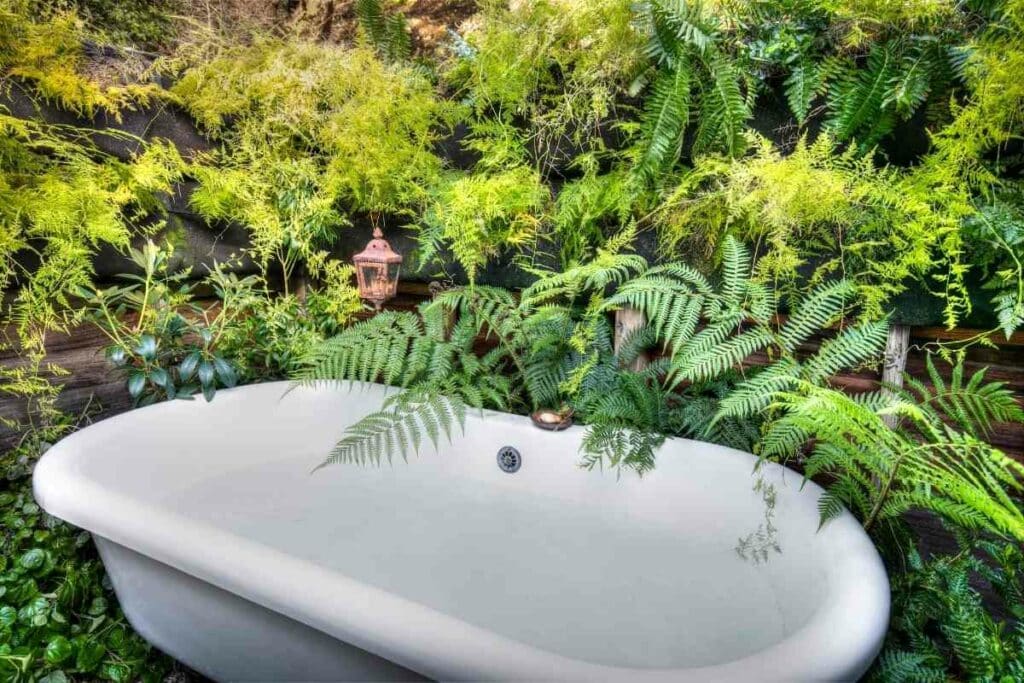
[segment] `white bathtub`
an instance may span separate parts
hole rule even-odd
[[[158,647],[216,680],[344,680],[463,679],[677,681],[855,680],[878,653],[890,613],[888,581],[873,544],[848,514],[817,533],[819,488],[780,466],[767,465],[765,476],[779,488],[777,516],[782,553],[759,565],[737,556],[736,543],[763,520],[763,505],[752,489],[752,455],[684,439],[664,446],[655,470],[644,477],[578,469],[579,428],[556,434],[535,429],[526,418],[493,413],[468,416],[465,433],[435,452],[430,447],[409,462],[380,467],[332,466],[311,474],[346,425],[380,404],[384,389],[374,385],[315,390],[272,383],[219,392],[213,403],[177,401],[144,408],[95,424],[63,440],[46,454],[35,471],[35,494],[46,511],[92,532],[123,607],[134,628]],[[512,475],[497,467],[496,452],[508,444],[521,451],[522,467]]]

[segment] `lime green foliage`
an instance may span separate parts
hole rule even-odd
[[[995,182],[1001,169],[1001,158],[986,157],[986,153],[999,149],[1020,136],[1024,106],[1024,87],[1019,76],[1024,65],[1024,4],[1018,0],[1009,0],[996,12],[997,20],[981,37],[967,62],[967,72],[970,97],[966,104],[954,107],[954,118],[950,124],[936,133],[934,157],[929,162],[945,165],[960,172],[966,181],[986,186]]]
[[[44,99],[74,112],[90,116],[102,109],[115,115],[120,111],[146,104],[160,96],[160,88],[150,84],[133,84],[101,86],[82,74],[85,62],[83,43],[87,35],[82,21],[72,13],[61,13],[45,20],[34,20],[26,2],[22,0],[3,0],[0,4],[0,77],[29,82],[36,93]],[[2,87],[10,87],[10,83],[4,83]]]
[[[659,210],[661,238],[669,250],[683,244],[712,256],[722,235],[731,234],[754,244],[758,252],[757,275],[762,281],[777,282],[790,289],[796,282],[815,284],[831,277],[842,277],[857,285],[865,317],[879,317],[892,297],[905,289],[909,281],[926,281],[933,272],[944,278],[938,292],[946,298],[949,321],[955,322],[964,306],[961,218],[973,211],[968,198],[922,172],[880,167],[851,148],[837,154],[833,140],[822,134],[812,145],[803,140],[785,157],[767,139],[753,137],[753,153],[737,161],[715,157],[701,158]]]
[[[432,148],[452,108],[437,98],[430,82],[416,69],[382,63],[369,48],[350,49],[306,43],[264,40],[249,46],[230,48],[213,60],[188,69],[172,89],[199,121],[225,143],[216,164],[235,172],[239,178],[214,192],[215,197],[225,193],[243,206],[233,211],[242,220],[280,211],[269,199],[260,199],[265,189],[245,187],[246,178],[272,186],[294,171],[299,179],[285,184],[287,188],[314,182],[314,196],[344,211],[401,212],[416,206],[442,167]],[[313,168],[295,171],[292,166],[309,162]]]
[[[273,265],[283,268],[287,281],[301,264],[314,278],[327,277],[331,267],[325,251],[355,212],[411,214],[428,199],[428,189],[441,178],[441,162],[432,149],[453,108],[437,99],[430,82],[417,69],[382,63],[370,48],[345,49],[333,46],[265,40],[252,45],[228,49],[219,57],[188,69],[172,89],[202,124],[223,142],[220,149],[197,160],[192,171],[201,184],[191,198],[192,205],[207,219],[240,222],[252,235],[251,255],[266,269]]]
[[[481,11],[464,26],[452,49],[453,54],[443,69],[445,80],[454,86],[481,118],[495,117],[504,121],[525,120],[530,128],[526,131],[543,158],[558,144],[568,138],[584,146],[601,146],[598,125],[617,111],[618,103],[642,63],[641,39],[634,27],[629,0],[595,0],[587,3],[564,0],[507,3],[499,0],[483,1]]]
[[[907,553],[907,572],[895,576],[892,624],[884,651],[866,680],[899,683],[944,682],[951,679],[1008,682],[1024,680],[1024,556],[1019,545],[975,539],[958,532],[961,548],[957,554],[923,560],[914,549]],[[993,587],[1006,620],[990,615],[974,583],[980,577]]]
[[[132,161],[125,163],[103,155],[89,145],[76,130],[17,119],[0,110],[0,152],[3,158],[3,170],[0,174],[0,284],[21,286],[10,308],[23,344],[41,345],[46,331],[65,328],[70,319],[68,292],[75,287],[89,285],[92,277],[92,257],[104,244],[126,249],[133,234],[154,232],[161,225],[145,219],[162,208],[156,194],[169,191],[182,166],[176,149],[160,142],[147,145]],[[32,256],[40,262],[33,270],[25,265]]]
[[[503,248],[522,248],[536,243],[541,223],[541,215],[550,200],[550,191],[541,182],[539,174],[529,167],[519,166],[504,170],[469,174],[451,173],[433,190],[431,200],[423,217],[420,239],[423,246],[423,261],[430,262],[444,248],[449,248],[456,261],[464,268],[471,282],[475,280],[478,270]]]
[[[100,153],[81,129],[14,118],[5,108],[0,108],[0,279],[0,287],[18,287],[12,303],[2,311],[3,318],[12,317],[25,352],[40,353],[47,331],[66,329],[72,317],[68,295],[71,289],[89,285],[92,277],[92,256],[105,245],[125,249],[135,233],[156,231],[161,225],[149,218],[162,210],[158,196],[169,192],[183,165],[174,147],[165,143],[139,144],[139,154],[126,163]],[[42,23],[31,22],[23,3],[0,3],[0,68],[6,78],[27,79],[39,94],[81,114],[91,114],[99,108],[115,113],[138,100],[134,89],[102,88],[81,76],[83,28],[72,14],[60,14]],[[110,136],[132,139],[126,134],[109,131]],[[8,79],[2,85],[13,87]]]

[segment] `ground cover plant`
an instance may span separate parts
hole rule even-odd
[[[18,362],[0,367],[0,394],[20,401],[19,416],[1,419],[17,437],[4,457],[0,567],[0,670],[16,680],[160,679],[172,666],[133,635],[119,613],[86,537],[38,512],[26,479],[46,446],[81,423],[58,407],[67,370],[47,360],[48,341],[90,323],[107,337],[110,366],[136,404],[172,399],[215,400],[218,388],[271,379],[380,381],[400,387],[377,413],[351,427],[327,463],[370,463],[407,455],[452,433],[467,410],[486,407],[515,412],[571,407],[586,431],[579,464],[642,474],[656,467],[660,444],[679,436],[722,442],[794,466],[828,484],[821,526],[844,505],[860,519],[883,553],[893,579],[895,609],[886,648],[870,675],[874,680],[1017,680],[1024,670],[1019,544],[1024,538],[1021,465],[991,444],[998,425],[1023,421],[1019,395],[963,365],[970,348],[1009,339],[1024,326],[1024,204],[1021,181],[1024,122],[1024,2],[1017,0],[878,2],[874,0],[706,0],[478,2],[427,47],[406,18],[410,3],[362,0],[332,16],[318,3],[264,3],[266,16],[292,18],[257,29],[211,18],[217,3],[0,0],[0,277],[5,348]],[[372,226],[407,230],[418,244],[409,275],[454,283],[412,311],[386,311],[365,320],[340,243]],[[925,375],[854,395],[838,390],[836,374],[878,367],[889,326],[901,322],[908,294],[936,304],[943,325],[976,328],[956,343],[929,346]],[[188,240],[174,220],[184,205],[217,232],[237,225],[249,242],[229,258],[185,267]],[[188,112],[210,145],[184,154],[168,141],[118,129],[118,123],[163,107]],[[105,72],[96,46],[111,41],[157,50],[130,79]],[[908,512],[937,516],[956,539],[958,550],[932,556],[921,552]],[[612,317],[624,307],[640,312],[646,322],[616,344]],[[517,292],[492,279],[499,259],[532,283]],[[110,252],[122,254],[120,277],[100,272],[95,264]],[[770,562],[769,539],[752,539],[743,552]],[[979,579],[994,587],[999,605],[977,591]],[[110,138],[132,149],[112,154]]]

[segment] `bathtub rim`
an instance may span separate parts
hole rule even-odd
[[[547,651],[474,625],[438,610],[350,578],[338,572],[155,505],[90,479],[79,471],[75,461],[89,456],[89,427],[58,441],[38,463],[32,480],[37,501],[50,514],[213,585],[424,675],[450,678],[452,670],[464,672],[466,678],[504,678],[662,681],[765,680],[782,665],[787,680],[816,678],[824,670],[846,671],[853,678],[866,671],[881,648],[888,624],[890,595],[888,579],[876,548],[848,511],[822,529],[848,550],[841,563],[827,566],[834,576],[820,606],[797,630],[774,644],[739,659],[701,667],[665,668],[631,668],[597,664]],[[271,393],[279,397],[293,384],[286,381],[243,386],[225,392]],[[485,410],[482,418],[503,421],[531,431],[530,418]],[[108,427],[131,421],[138,411],[159,411],[164,402],[104,419]],[[205,549],[231,547],[232,553],[214,554]],[[355,382],[354,388],[378,388],[382,385]],[[808,493],[822,493],[814,482],[807,482]],[[750,454],[726,449],[753,459]]]

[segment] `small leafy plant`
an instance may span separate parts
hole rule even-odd
[[[126,378],[128,392],[137,405],[145,405],[161,399],[190,398],[199,391],[209,402],[219,387],[233,387],[239,379],[234,365],[219,353],[218,346],[224,328],[236,313],[229,300],[225,300],[217,312],[202,309],[193,302],[189,270],[170,271],[172,251],[148,242],[141,250],[131,249],[128,256],[142,274],[122,275],[130,284],[99,289],[80,288],[79,293],[85,302],[90,320],[112,341],[106,352],[107,357]]]

